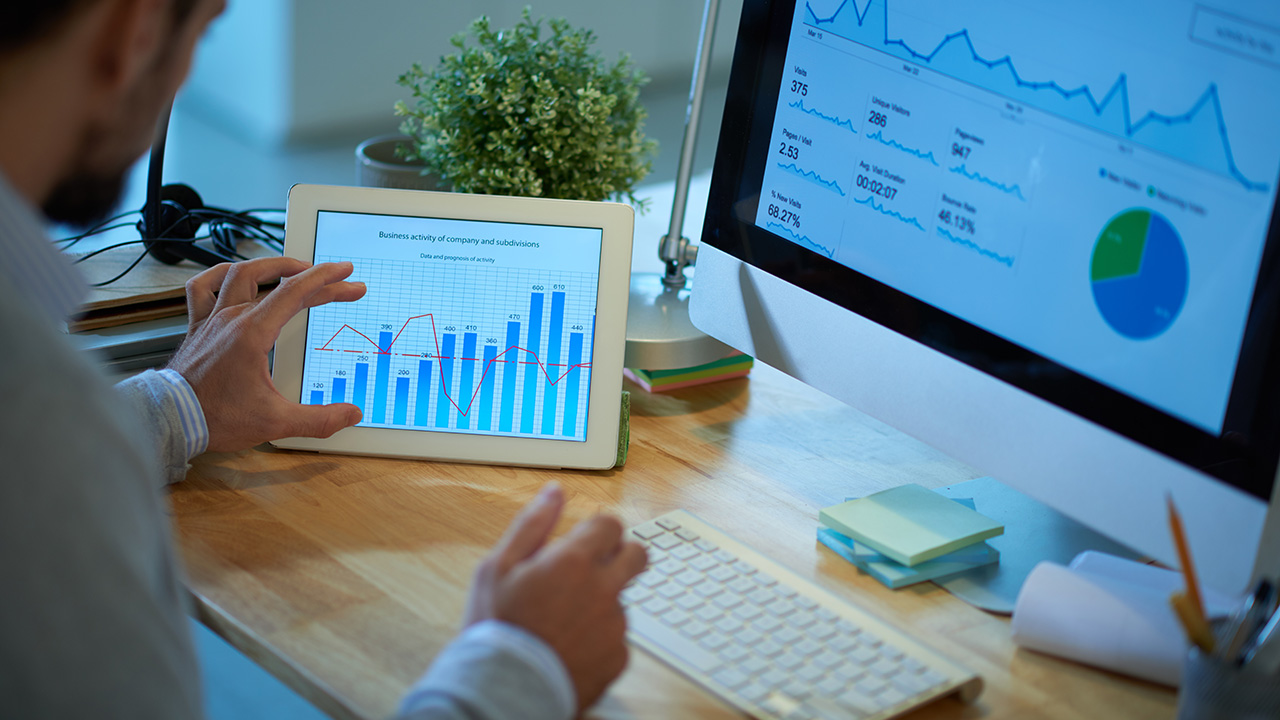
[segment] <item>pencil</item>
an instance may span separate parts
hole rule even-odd
[[[1175,506],[1171,495],[1167,493],[1166,498],[1167,502],[1170,528],[1186,584],[1186,596],[1190,604],[1190,608],[1199,618],[1201,623],[1206,623],[1203,602],[1199,591],[1198,582],[1189,548],[1180,516]]]
[[[1187,595],[1182,592],[1174,592],[1170,598],[1170,602],[1190,641],[1197,646],[1206,654],[1212,654],[1215,646],[1215,640],[1210,627],[1203,615],[1198,615],[1192,607]]]

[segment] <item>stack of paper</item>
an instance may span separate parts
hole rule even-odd
[[[1003,526],[973,510],[971,501],[966,506],[913,483],[824,509],[819,514],[825,527],[818,530],[818,540],[892,589],[949,575],[998,561],[998,552],[982,541],[1003,534]]]
[[[753,367],[753,357],[739,353],[734,353],[724,358],[706,364],[685,368],[669,370],[651,370],[624,368],[624,375],[638,384],[647,392],[661,392],[734,378],[746,376]]]

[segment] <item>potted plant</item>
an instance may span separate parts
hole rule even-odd
[[[596,39],[590,30],[574,29],[564,19],[533,20],[527,6],[519,23],[509,30],[495,30],[485,15],[470,23],[474,44],[469,45],[467,32],[451,38],[456,53],[444,56],[430,72],[416,63],[398,82],[410,90],[413,102],[397,102],[396,113],[405,118],[400,130],[412,140],[399,147],[403,158],[423,162],[424,173],[434,173],[459,192],[591,200],[626,199],[638,204],[633,191],[650,170],[657,143],[644,137],[643,126],[647,114],[637,98],[647,79],[625,55],[610,65],[591,49]]]

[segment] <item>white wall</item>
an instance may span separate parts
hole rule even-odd
[[[405,94],[394,80],[415,61],[429,66],[450,49],[447,40],[480,14],[488,14],[499,27],[513,24],[529,0],[481,0],[463,3],[426,0],[231,0],[226,14],[214,25],[202,46],[181,102],[246,138],[263,145],[383,132],[396,127],[391,105]],[[687,90],[704,3],[699,0],[642,0],[625,3],[605,0],[544,0],[533,5],[534,17],[565,17],[575,25],[593,29],[599,37],[597,48],[607,60],[625,52],[654,79],[654,85]],[[742,0],[722,0],[715,68],[727,73]]]

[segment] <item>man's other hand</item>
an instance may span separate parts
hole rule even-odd
[[[517,625],[545,641],[558,654],[574,683],[579,713],[594,704],[627,665],[628,651],[625,642],[626,619],[618,597],[622,587],[643,570],[647,561],[645,549],[637,543],[625,541],[618,519],[598,515],[579,524],[564,537],[547,546],[547,540],[560,515],[565,498],[557,486],[549,485],[516,517],[503,538],[477,570],[465,621],[468,625],[491,618]]]
[[[361,420],[360,410],[352,404],[306,406],[287,400],[274,389],[267,357],[284,325],[301,311],[331,302],[352,302],[364,296],[366,289],[362,283],[344,282],[354,269],[350,263],[326,263],[313,266],[294,258],[276,257],[215,266],[191,279],[186,285],[189,319],[188,336],[169,364],[189,382],[199,399],[209,428],[209,451],[239,450],[282,437],[326,437]],[[278,282],[280,286],[260,295],[259,286]]]

